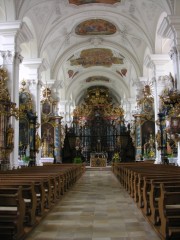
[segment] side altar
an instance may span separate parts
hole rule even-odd
[[[90,156],[90,166],[93,167],[106,167],[107,165],[107,158],[106,153],[102,152],[98,153],[91,153]]]

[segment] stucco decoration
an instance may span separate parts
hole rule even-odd
[[[84,50],[82,51],[79,58],[73,59],[70,60],[71,66],[81,65],[82,66],[85,68],[93,66],[98,66],[111,67],[113,63],[114,64],[123,64],[123,58],[115,57],[110,49],[98,48],[92,48],[94,49],[90,49]]]
[[[86,80],[87,83],[91,82],[100,81],[105,82],[109,82],[109,78],[102,76],[91,76],[93,77],[88,77]]]
[[[80,5],[92,3],[99,3],[112,4],[119,3],[122,1],[120,0],[69,0],[70,5],[71,4]]]

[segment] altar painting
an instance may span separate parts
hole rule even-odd
[[[70,62],[72,66],[80,65],[84,67],[85,68],[93,66],[100,66],[111,67],[113,63],[114,64],[123,64],[123,58],[115,57],[114,57],[112,52],[110,49],[98,48],[92,48],[94,49],[90,49],[84,50],[82,51],[79,58],[75,59],[71,59]]]
[[[100,19],[90,19],[92,20],[88,20],[81,23],[76,27],[75,32],[78,35],[110,35],[115,33],[116,31],[116,27],[111,23],[107,21]]]
[[[42,140],[42,157],[53,157],[54,147],[54,128],[51,124],[47,123],[43,123],[45,124],[42,124],[41,132]]]
[[[80,5],[92,3],[99,3],[112,4],[119,3],[122,1],[120,0],[69,0],[70,5],[71,4]]]
[[[142,146],[149,141],[150,137],[151,134],[154,138],[155,132],[155,125],[153,121],[147,121],[143,123],[142,126]]]

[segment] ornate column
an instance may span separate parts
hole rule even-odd
[[[10,23],[0,24],[0,34],[3,38],[3,40],[4,40],[2,44],[5,50],[0,52],[3,59],[3,66],[7,69],[9,77],[8,88],[10,93],[11,99],[11,101],[16,103],[17,106],[19,106],[19,97],[18,93],[19,85],[19,65],[22,61],[23,60],[22,56],[18,52],[19,50],[16,44],[16,35],[21,26],[21,22],[13,22],[15,23]],[[18,140],[19,132],[19,123],[16,119],[11,119],[11,124],[14,130],[14,149],[10,156],[10,167],[17,167],[18,165],[18,148],[19,138]]]
[[[171,60],[169,56],[170,55],[158,54],[153,54],[155,55],[150,55],[150,65],[152,69],[153,67],[154,72],[153,81],[155,93],[154,91],[154,103],[155,121],[155,133],[157,136],[158,130],[160,130],[159,125],[158,127],[157,123],[159,120],[158,114],[159,112],[159,94],[160,96],[167,83],[166,81],[167,77],[168,74],[169,76],[169,73],[165,67],[166,64]],[[157,141],[156,143],[156,159],[155,163],[160,163],[161,161],[161,152],[158,148]]]
[[[20,54],[21,49],[20,48],[20,44],[24,42],[29,41],[32,37],[32,35],[29,29],[26,24],[21,22],[22,21],[17,21],[13,22],[8,22],[0,23],[0,32],[2,48],[1,54],[3,58],[3,66],[7,69],[9,77],[8,87],[11,98],[11,101],[16,103],[17,107],[19,107],[19,65],[22,61],[23,59],[21,55]],[[10,163],[11,167],[17,167],[18,165],[18,156],[19,134],[19,122],[12,118],[11,123],[11,124],[14,130],[14,150],[10,156]]]
[[[31,93],[34,98],[35,102],[35,110],[37,113],[37,121],[40,125],[41,123],[41,107],[40,102],[41,84],[41,72],[46,70],[47,68],[48,67],[46,62],[39,58],[34,58],[36,59],[27,59],[23,61],[23,66],[29,69],[29,72],[27,76],[27,81],[29,85],[29,89]],[[40,163],[41,153],[41,149],[39,149],[39,152],[36,152],[36,164],[39,165]],[[36,134],[38,134],[41,138],[41,128],[37,128],[36,130]]]
[[[136,155],[135,157],[136,161],[140,161],[142,158],[142,141],[141,134],[142,136],[141,129],[141,114],[136,114],[134,115],[135,121],[135,143],[136,151]]]
[[[61,148],[61,121],[62,117],[60,116],[54,116],[53,118],[55,121],[55,125],[54,130],[55,134],[54,137],[55,135],[54,144],[54,153],[55,163],[62,163]]]

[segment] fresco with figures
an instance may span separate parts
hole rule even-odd
[[[116,31],[116,27],[111,23],[107,21],[100,19],[90,19],[92,20],[88,20],[81,23],[76,27],[75,32],[78,35],[110,35],[115,33]]]
[[[99,3],[112,4],[119,3],[122,1],[120,0],[69,0],[70,5],[71,4],[80,5],[94,3]]]
[[[100,66],[111,67],[113,63],[114,64],[123,64],[123,58],[115,57],[114,57],[112,52],[110,49],[98,48],[92,48],[94,49],[90,49],[84,50],[82,51],[79,58],[70,60],[71,66],[80,65],[81,65],[85,68],[93,66]]]

